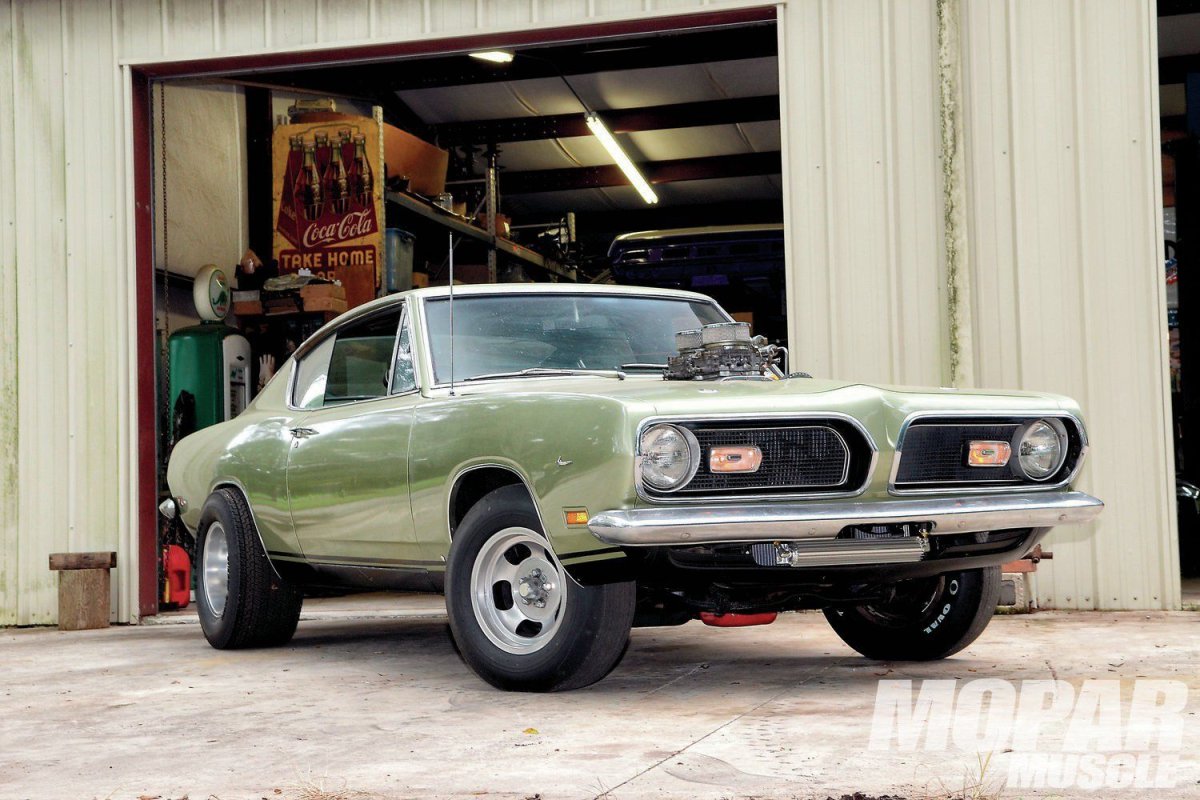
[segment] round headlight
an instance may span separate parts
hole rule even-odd
[[[1041,419],[1029,424],[1018,434],[1017,451],[1019,468],[1025,477],[1035,481],[1044,481],[1059,471],[1066,457],[1066,432],[1062,424],[1056,420]]]
[[[646,485],[659,491],[672,491],[681,487],[693,477],[699,466],[699,445],[694,435],[686,429],[667,424],[657,424],[643,431],[640,441],[641,476]]]

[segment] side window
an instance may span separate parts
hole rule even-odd
[[[334,346],[334,337],[329,337],[307,354],[297,363],[292,404],[297,407],[310,410],[320,407],[324,398],[330,357]]]
[[[344,326],[299,361],[293,404],[307,410],[386,396],[401,309],[397,309]]]
[[[416,388],[415,370],[409,329],[410,323],[407,312],[402,320],[397,347],[392,382],[392,393],[396,394],[414,391]]]

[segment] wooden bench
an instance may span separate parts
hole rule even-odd
[[[49,555],[49,568],[53,571],[59,571],[59,630],[85,630],[109,627],[110,609],[110,570],[116,566],[116,552],[86,552],[82,553],[57,553]]]

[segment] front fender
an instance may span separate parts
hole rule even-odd
[[[590,512],[627,505],[634,500],[632,423],[624,403],[590,395],[540,392],[536,394],[465,396],[440,399],[418,408],[410,446],[410,485],[414,521],[425,559],[435,561],[446,554],[450,540],[449,510],[452,490],[459,475],[482,466],[497,466],[517,474],[531,492],[553,550],[568,568],[580,563],[624,557],[622,551],[599,541],[585,525],[567,525],[565,513],[567,509],[586,509]]]

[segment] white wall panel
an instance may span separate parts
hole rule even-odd
[[[1098,524],[1055,531],[1046,545],[1056,556],[1039,570],[1039,600],[1046,605],[1075,608],[1172,607],[1179,601],[1166,410],[1161,236],[1158,227],[1159,188],[1152,4],[1134,0],[1085,5],[1079,0],[963,3],[971,280],[975,374],[978,385],[1065,393],[1081,402],[1094,445],[1080,485],[1109,503]]]
[[[782,99],[786,176],[785,209],[789,224],[789,310],[793,363],[818,375],[874,382],[937,385],[943,381],[943,337],[940,182],[937,121],[936,32],[932,4],[923,0],[803,0],[787,4],[781,41],[785,94]]]
[[[217,4],[217,23],[219,40],[223,50],[238,52],[250,52],[272,46],[268,33],[268,20],[269,10],[266,0],[224,0]]]
[[[47,564],[47,553],[69,549],[69,498],[72,487],[69,471],[69,360],[67,322],[66,230],[68,225],[66,205],[63,28],[59,3],[18,3],[15,9],[14,84],[15,114],[8,120],[16,153],[14,179],[7,189],[15,194],[17,338],[17,402],[20,425],[18,460],[20,474],[17,619],[21,624],[53,622],[57,583]]]
[[[20,524],[19,511],[19,470],[18,466],[19,426],[17,387],[17,269],[15,215],[16,197],[12,189],[15,178],[15,150],[12,138],[6,129],[0,137],[0,626],[17,623],[17,598],[21,588],[18,556]],[[0,0],[0,122],[14,120],[13,76],[15,48],[12,0]]]

